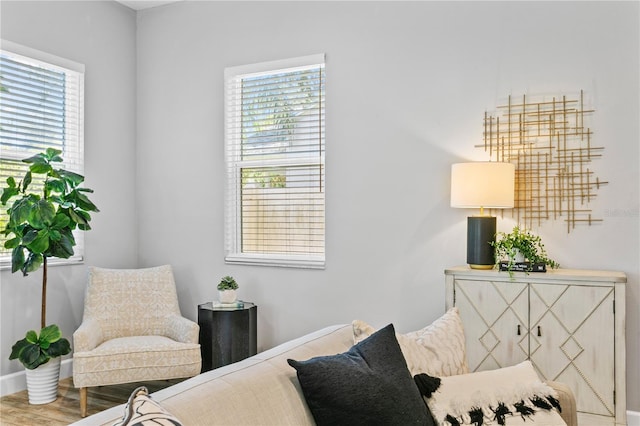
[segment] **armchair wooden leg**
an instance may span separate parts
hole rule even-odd
[[[83,387],[79,389],[80,401],[80,405],[81,417],[84,417],[83,418],[87,416],[87,404],[88,396],[87,398],[88,391],[87,387]]]

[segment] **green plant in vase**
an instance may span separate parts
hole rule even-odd
[[[239,287],[237,283],[233,277],[229,276],[224,276],[221,280],[217,287],[218,290],[237,290]]]
[[[71,350],[69,341],[63,337],[57,325],[46,325],[47,259],[51,257],[67,259],[74,255],[74,248],[76,242],[72,232],[76,229],[86,231],[90,229],[91,212],[99,212],[98,208],[89,199],[86,194],[94,191],[79,186],[85,181],[82,175],[56,167],[56,163],[62,163],[61,150],[47,148],[45,152],[37,154],[21,161],[30,165],[29,169],[19,183],[12,177],[7,178],[0,199],[1,204],[5,206],[12,200],[7,210],[9,220],[2,232],[7,239],[3,247],[11,251],[11,273],[21,271],[24,276],[42,267],[41,332],[37,333],[33,329],[27,332],[25,338],[15,343],[9,359],[19,359],[28,370],[32,370],[54,358],[68,354]],[[43,185],[32,185],[34,178]]]
[[[221,280],[217,286],[219,298],[220,303],[234,303],[237,297],[236,295],[236,291],[239,287],[237,283],[233,277],[229,276],[224,276]]]
[[[518,261],[518,256],[523,258],[519,261],[524,261],[528,262],[528,270],[530,272],[535,264],[542,263],[551,268],[558,268],[559,264],[548,257],[543,243],[540,237],[520,228],[516,225],[510,233],[498,232],[496,241],[491,243],[495,250],[495,256],[496,268],[500,267],[501,262],[506,262],[508,272],[512,277],[514,268]]]

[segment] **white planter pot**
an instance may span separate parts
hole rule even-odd
[[[517,262],[524,262],[525,260],[525,258],[521,251],[519,249],[515,249],[516,254],[514,258],[514,261]]]
[[[58,357],[32,370],[26,368],[26,375],[28,394],[30,404],[46,404],[55,401],[57,397],[60,369],[61,361],[61,357]]]
[[[219,295],[219,301],[222,303],[231,303],[235,302],[237,297],[236,294],[236,290],[220,290],[218,291]]]

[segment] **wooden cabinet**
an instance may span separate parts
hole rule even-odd
[[[515,273],[512,279],[507,272],[473,270],[465,266],[446,269],[446,307],[458,306],[465,330],[468,365],[471,371],[488,370],[513,365],[529,358],[543,380],[561,381],[570,386],[576,397],[580,425],[626,425],[625,354],[625,291],[626,275],[618,272],[557,269],[542,273]]]

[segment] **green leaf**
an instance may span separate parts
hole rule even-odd
[[[46,354],[41,353],[41,349],[38,345],[34,344],[28,346],[23,349],[20,355],[20,360],[27,369],[33,369],[40,365],[46,361]]]
[[[45,164],[41,164],[37,163],[38,164],[32,164],[29,169],[32,173],[39,174],[47,174],[54,169],[47,163]]]
[[[91,227],[88,223],[86,224],[78,224],[78,229],[85,231],[91,230],[92,229]]]
[[[42,229],[44,230],[37,231],[37,235],[35,239],[34,239],[29,243],[25,243],[26,248],[34,253],[44,253],[48,248],[50,243],[49,238],[49,229]],[[27,238],[23,238],[23,241]]]
[[[53,148],[50,147],[46,149],[45,154],[44,154],[49,161],[62,161],[62,159],[60,155],[63,151]]]
[[[14,177],[10,176],[6,179],[7,185],[11,188],[17,188],[17,186]]]
[[[32,175],[31,171],[27,171],[23,180],[22,185],[22,192],[26,192],[27,189],[30,184],[31,184],[32,180]]]
[[[4,247],[7,249],[12,249],[19,246],[21,239],[22,238],[16,237],[11,239],[10,239],[5,242]]]
[[[28,220],[32,225],[33,227],[41,229],[51,224],[55,216],[56,212],[55,206],[50,202],[46,200],[42,199],[35,202],[32,206]]]
[[[12,250],[12,273],[22,270],[25,262],[24,251],[24,247],[20,245],[16,247]]]
[[[60,338],[58,341],[52,342],[46,352],[49,357],[54,358],[60,356],[70,354],[71,350],[70,342],[65,338]]]
[[[65,183],[62,181],[58,179],[51,179],[46,182],[46,188],[53,192],[63,193],[65,191],[66,187]]]
[[[78,206],[84,210],[89,211],[99,211],[97,207],[91,202],[87,196],[82,193],[76,191],[76,202]]]
[[[61,229],[66,227],[70,224],[71,220],[67,215],[62,212],[58,212],[54,218],[53,222],[50,226],[54,229]]]
[[[30,253],[22,268],[23,275],[28,275],[28,273],[37,270],[41,265],[43,261],[43,256],[39,253]]]
[[[48,161],[44,153],[39,153],[33,156],[22,160],[22,162],[29,164],[37,164],[44,165],[48,164]]]
[[[17,200],[16,200],[10,209],[10,220],[14,222],[17,225],[22,223],[26,221],[30,214],[32,206],[34,202],[32,197],[27,196]]]
[[[35,330],[29,330],[26,334],[25,340],[29,342],[30,343],[34,344],[38,342],[38,336]]]
[[[41,339],[38,343],[38,344],[42,350],[46,351],[49,347],[51,344],[51,342],[47,340],[43,340]]]
[[[38,236],[38,230],[27,226],[24,233],[22,238],[23,242],[25,245],[30,243],[34,241]]]
[[[70,184],[70,186],[75,187],[82,183],[84,180],[84,176],[73,172],[62,169],[56,169],[54,175],[62,179],[66,182]]]
[[[72,221],[78,224],[86,224],[86,221],[84,217],[80,214],[81,210],[76,211],[72,209],[67,209],[66,211]]]
[[[62,333],[58,326],[54,324],[42,328],[40,335],[40,343],[45,342],[52,343],[58,341],[62,337]]]
[[[7,187],[9,188],[4,188],[2,194],[0,198],[0,201],[2,205],[6,205],[7,201],[14,196],[19,194],[19,189],[15,187]]]
[[[9,355],[9,360],[18,359],[21,353],[24,349],[25,348],[32,344],[32,343],[27,342],[29,341],[25,338],[18,341],[12,346],[12,350],[10,356]]]
[[[52,257],[63,258],[67,258],[72,257],[74,253],[73,247],[76,241],[69,239],[68,234],[62,233],[60,235],[60,239],[51,241],[48,250],[47,255]]]

